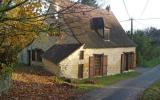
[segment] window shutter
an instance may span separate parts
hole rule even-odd
[[[107,73],[107,69],[108,61],[108,57],[109,56],[105,55],[103,57],[103,75],[106,75]]]
[[[137,67],[136,66],[136,53],[133,53],[133,68]]]
[[[125,54],[121,54],[121,72],[122,74],[125,69],[126,67],[126,61]]]
[[[42,51],[44,50],[39,49],[35,50],[37,51],[37,61],[41,61],[40,62],[42,61],[42,57],[41,57],[44,52]]]
[[[35,50],[32,50],[32,61],[35,61]]]
[[[84,65],[83,64],[79,64],[78,67],[78,78],[83,78],[83,67]]]
[[[84,51],[80,51],[79,59],[81,60],[84,59]]]
[[[89,58],[89,78],[92,78],[94,75],[94,57],[92,56],[90,57]]]

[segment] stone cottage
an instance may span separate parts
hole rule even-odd
[[[68,0],[58,0],[55,5],[64,5],[57,8],[53,5],[50,6],[49,12],[53,12],[57,10],[61,11],[62,7],[66,8],[68,5],[72,5],[61,15],[56,15],[54,19],[50,18],[48,23],[54,22],[54,20],[58,20],[61,24],[61,35],[58,37],[50,37],[45,35],[40,41],[45,37],[47,37],[42,46],[40,42],[36,42],[38,39],[34,41],[27,47],[19,53],[19,58],[20,62],[24,62],[30,64],[39,64],[39,61],[44,67],[44,68],[58,76],[63,77],[79,79],[84,78],[89,78],[97,76],[113,75],[114,74],[122,73],[125,71],[133,70],[136,66],[136,46],[134,42],[128,37],[118,21],[114,15],[109,8],[107,10],[101,9],[97,9],[86,5],[78,4],[74,4],[67,2],[62,2]]]

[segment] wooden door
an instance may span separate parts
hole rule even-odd
[[[78,78],[83,78],[83,64],[79,64],[78,67]]]
[[[94,75],[94,57],[92,56],[90,57],[89,58],[89,78],[92,78]]]
[[[28,59],[28,64],[30,67],[31,63],[31,51],[29,50],[27,51]]]

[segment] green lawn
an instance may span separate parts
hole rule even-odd
[[[160,81],[157,82],[150,87],[144,91],[144,93],[140,99],[141,100],[160,100]]]
[[[74,83],[77,87],[76,91],[77,90],[81,92],[87,91],[98,88],[101,88],[105,86],[110,85],[119,81],[131,78],[136,76],[139,75],[138,73],[134,72],[129,72],[127,73],[119,74],[111,76],[98,77],[90,79],[78,80],[73,80],[72,83]]]

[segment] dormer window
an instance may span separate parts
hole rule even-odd
[[[110,41],[110,28],[105,27],[105,26],[104,22],[103,17],[95,17],[93,18],[92,18],[90,22],[91,23],[91,27],[94,31],[95,30],[96,33],[103,39],[105,40],[103,41]]]
[[[109,28],[105,28],[104,31],[104,40],[106,41],[110,41],[110,29]]]
[[[103,17],[95,17],[93,18],[92,18],[90,22],[91,26],[92,29],[95,30],[104,29],[104,22]]]

